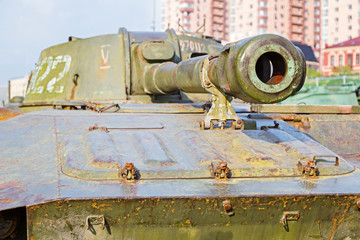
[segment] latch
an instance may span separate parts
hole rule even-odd
[[[138,178],[138,173],[133,163],[126,163],[124,168],[122,170],[122,174],[121,172],[122,177],[127,178],[125,179],[129,181],[134,180]]]
[[[280,221],[280,223],[282,223],[284,227],[287,232],[289,231],[288,221],[298,221],[299,217],[300,219],[300,215],[299,211],[284,211]]]
[[[279,127],[279,123],[275,121],[273,121],[274,125],[275,126],[261,126],[260,129],[262,130],[266,130],[271,128],[278,129]]]
[[[107,222],[104,215],[91,215],[86,218],[86,230],[88,230],[94,234],[95,236],[96,232],[93,226],[96,225],[101,225],[101,226],[104,231],[105,227],[108,228],[107,223]]]
[[[214,176],[215,176],[215,178],[220,180],[224,180],[231,177],[231,170],[228,168],[227,163],[228,162],[222,161],[218,163],[211,163],[211,175]]]
[[[107,134],[109,131],[107,127],[100,127],[96,124],[94,125],[89,127],[89,132],[96,130],[101,130],[106,132]]]

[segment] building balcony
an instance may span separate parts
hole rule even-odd
[[[296,2],[293,1],[291,4],[292,7],[295,8],[303,8],[303,7],[302,3]]]
[[[214,16],[222,16],[220,17],[224,16],[224,11],[214,10],[212,12],[213,17]]]
[[[291,11],[291,16],[302,17],[303,16],[303,12],[301,11]]]
[[[301,21],[292,21],[291,24],[293,25],[302,26],[303,24],[303,22]]]
[[[189,4],[193,4],[194,1],[192,0],[180,0],[180,4],[185,3]]]
[[[189,12],[189,13],[194,11],[194,9],[192,8],[187,7],[183,7],[179,9],[181,13],[185,12]]]
[[[304,30],[303,28],[297,29],[299,28],[292,28],[291,30],[292,34],[303,34]]]
[[[225,19],[213,19],[213,23],[218,24],[219,24],[223,25],[225,21],[223,20]]]
[[[224,1],[213,1],[211,6],[213,7],[211,8],[218,9],[224,9],[225,5],[223,2]]]

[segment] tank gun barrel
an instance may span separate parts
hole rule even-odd
[[[167,94],[179,90],[191,93],[199,93],[206,92],[209,86],[213,86],[226,95],[238,98],[251,103],[269,103],[280,102],[301,88],[304,82],[306,73],[306,67],[305,58],[302,52],[289,41],[279,36],[270,34],[266,34],[248,38],[231,45],[225,46],[219,54],[213,55],[206,55],[188,59],[177,63],[168,62],[152,65],[145,69],[143,77],[144,82],[144,91],[149,94]]]

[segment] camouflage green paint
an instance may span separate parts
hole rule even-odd
[[[282,197],[217,198],[164,198],[130,199],[78,200],[66,200],[28,207],[27,211],[29,224],[28,235],[31,239],[182,239],[240,239],[246,235],[246,239],[289,239],[293,240],[312,239],[356,239],[360,234],[358,223],[360,219],[360,213],[356,203],[358,196],[300,196]],[[284,211],[297,211],[301,217],[296,221],[288,221],[285,227],[281,221]],[[229,216],[223,205],[225,200],[230,201],[231,209],[235,214]],[[95,221],[96,217],[106,219],[104,228],[101,221]]]

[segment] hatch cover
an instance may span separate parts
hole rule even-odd
[[[99,180],[121,179],[121,170],[126,163],[133,163],[140,174],[140,180],[153,179],[212,178],[210,169],[211,165],[218,162],[225,161],[230,169],[232,178],[253,177],[301,176],[298,166],[299,161],[311,160],[315,156],[331,156],[329,157],[321,157],[317,163],[321,176],[343,174],[353,171],[353,167],[342,158],[338,158],[339,164],[335,167],[335,158],[331,158],[332,152],[314,140],[299,132],[289,133],[279,129],[232,131],[210,131],[166,129],[163,124],[142,122],[140,125],[115,123],[112,121],[107,124],[109,131],[99,130],[90,131],[85,128],[73,129],[71,134],[63,134],[64,128],[58,126],[57,135],[62,170],[64,174],[75,178]]]

